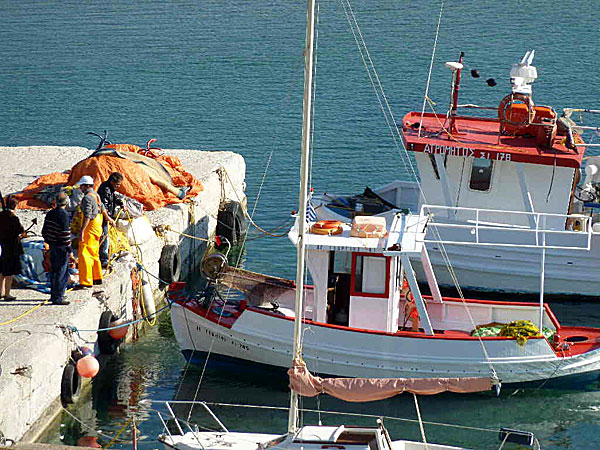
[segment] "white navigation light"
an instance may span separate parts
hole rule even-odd
[[[463,64],[458,62],[454,62],[450,61],[452,62],[447,62],[446,61],[445,66],[449,68],[453,71],[455,71],[459,70],[463,68]]]
[[[510,81],[513,85],[512,88],[513,93],[518,93],[531,95],[532,91],[532,87],[531,85],[537,78],[537,71],[536,67],[532,65],[535,53],[535,50],[531,50],[526,53],[519,64],[513,64],[510,73]]]

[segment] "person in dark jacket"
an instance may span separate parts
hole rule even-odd
[[[122,206],[121,200],[116,197],[115,193],[119,188],[123,180],[123,175],[119,172],[113,172],[106,181],[99,186],[98,193],[102,202],[104,205],[109,216],[114,219],[116,214],[116,210],[117,206]],[[100,250],[100,260],[103,268],[107,267],[109,259],[109,245],[108,224],[106,220],[103,223]]]
[[[71,236],[69,214],[66,210],[69,200],[67,195],[63,192],[57,195],[55,202],[56,207],[47,213],[42,230],[42,235],[45,241],[49,246],[51,268],[50,273],[50,278],[51,288],[50,299],[53,304],[60,305],[68,305],[70,302],[65,299],[65,292],[67,287],[69,275],[68,267],[69,265],[69,258],[72,252],[71,243]]]
[[[9,300],[14,300],[17,298],[9,294],[12,286],[13,276],[21,274],[20,256],[24,253],[19,236],[25,231],[14,211],[18,203],[17,199],[10,195],[6,200],[6,209],[0,212],[0,245],[1,249],[0,258],[0,299]]]

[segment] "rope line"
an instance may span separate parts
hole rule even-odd
[[[423,443],[425,444],[426,448],[428,447],[425,432],[423,423],[421,415],[418,401],[417,396],[414,392],[413,397],[417,414],[419,426]]]
[[[442,1],[440,9],[434,43],[432,53],[428,75],[424,97],[421,115],[421,119],[419,125],[418,134],[420,137],[421,133],[422,124],[424,113],[425,113],[426,103],[429,99],[429,91],[432,72],[437,46],[440,28],[442,17],[444,5],[444,1]]]
[[[420,422],[415,419],[404,418],[392,416],[346,412],[310,409],[303,408],[302,411],[305,412],[319,414],[336,415],[352,417],[358,417],[379,419],[380,418],[387,420],[417,424]],[[286,407],[255,405],[212,402],[202,402],[209,406],[234,407],[254,409],[277,410],[282,411],[286,411],[290,408]],[[499,430],[493,429],[445,423],[422,421],[423,424],[430,426],[438,426],[442,427],[455,428],[472,431],[487,432],[497,434]]]

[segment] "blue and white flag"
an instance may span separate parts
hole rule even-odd
[[[311,194],[308,198],[307,202],[306,217],[306,222],[315,222],[317,219],[317,214],[314,206],[312,202],[312,196]]]

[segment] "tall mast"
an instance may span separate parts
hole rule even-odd
[[[312,90],[314,37],[315,5],[314,0],[307,0],[306,46],[304,53],[305,60],[304,73],[303,119],[301,157],[298,226],[296,287],[294,332],[293,341],[293,358],[301,357],[301,328],[303,312],[304,279],[305,269],[305,250],[306,216],[308,193],[309,163],[312,113]],[[293,433],[298,429],[298,394],[291,389],[288,428],[288,432]]]

